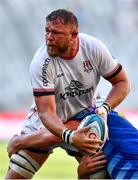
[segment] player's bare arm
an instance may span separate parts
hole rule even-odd
[[[38,112],[40,118],[45,127],[55,135],[61,138],[62,137],[62,133],[65,128],[66,128],[60,119],[57,117],[56,112],[55,98],[54,95],[50,95],[48,96],[35,96],[35,99]]]
[[[105,104],[106,108],[103,108],[102,106],[96,109],[96,113],[102,115],[104,119],[107,119],[107,113],[113,109],[121,103],[125,98],[128,94],[130,90],[130,83],[126,74],[124,70],[122,69],[116,76],[110,79],[107,80],[112,84],[112,86],[111,91],[109,93],[105,101],[106,102]]]
[[[104,101],[106,101],[110,104],[111,108],[112,109],[113,109],[121,103],[125,98],[128,94],[130,90],[130,81],[129,81],[127,76],[124,70],[122,69],[116,76],[110,79],[109,78],[109,82],[112,84],[112,88],[108,96],[107,95],[107,99]]]
[[[62,139],[56,136],[49,131],[47,129],[43,128],[31,134],[23,135],[17,136],[19,135],[14,135],[10,140],[7,149],[9,156],[9,157],[14,153],[15,153],[21,149],[32,148],[30,147],[41,148],[46,149],[48,146],[56,144],[62,141]],[[74,120],[70,120],[65,123],[65,125],[66,127],[72,130],[78,129],[77,128],[80,123],[79,121]],[[93,140],[93,154],[95,150],[96,149],[99,147],[99,140]]]
[[[30,147],[41,148],[39,149],[44,148],[42,149],[49,147],[47,146],[53,145],[62,141],[62,139],[57,136],[56,136],[49,131],[45,128],[41,128],[43,129],[40,129],[31,134],[14,135],[10,140],[8,145],[7,149],[9,156],[9,157],[13,154],[20,150],[21,149],[32,148]],[[65,123],[65,126],[70,129],[73,130],[77,129],[77,128],[80,123],[79,121],[74,120],[70,120]]]

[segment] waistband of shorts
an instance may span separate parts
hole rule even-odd
[[[74,119],[81,121],[87,116],[91,114],[94,114],[95,112],[96,106],[92,106],[94,107],[90,107],[86,108],[79,112],[75,115],[71,118]]]

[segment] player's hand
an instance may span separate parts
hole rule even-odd
[[[90,128],[90,126],[84,128],[80,128],[76,130],[75,129],[72,139],[73,145],[81,151],[83,151],[83,153],[88,154],[96,154],[98,149],[100,149],[101,144],[102,146],[102,141],[99,139],[93,139],[86,136],[86,135],[88,132]]]
[[[107,117],[108,113],[112,110],[111,105],[107,102],[103,102],[103,104],[95,110],[95,114],[96,113],[103,117],[103,120],[104,118],[107,122]]]
[[[88,175],[94,173],[95,173],[100,170],[101,170],[106,167],[106,162],[107,164],[105,157],[105,156],[102,151],[100,151],[94,156],[85,156],[82,158],[78,167],[78,177],[79,179],[88,178]]]
[[[98,107],[95,111],[95,113],[101,116],[102,116],[103,119],[107,121],[107,114],[108,116],[107,111],[103,106],[100,107]]]
[[[10,140],[7,147],[8,156],[11,157],[12,154],[14,154],[19,150],[18,145],[18,139],[21,137],[19,136],[17,134],[13,136]]]

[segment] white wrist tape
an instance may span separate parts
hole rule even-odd
[[[111,110],[111,107],[109,103],[105,102],[102,104],[102,108],[103,106],[106,110],[108,114]]]
[[[107,109],[103,106],[100,107],[96,109],[98,109],[98,114],[101,115],[107,115]]]
[[[64,130],[62,134],[62,138],[66,143],[71,144],[73,143],[72,136],[73,138],[74,133],[75,132],[71,130],[67,128],[65,129]]]

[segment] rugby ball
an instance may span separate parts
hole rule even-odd
[[[86,126],[90,125],[91,128],[90,129],[86,135],[87,136],[94,139],[98,139],[97,138],[102,140],[103,142],[103,144],[102,144],[100,149],[102,149],[103,146],[108,136],[108,130],[106,121],[99,115],[97,114],[92,114],[90,115],[85,117],[81,122],[81,123],[78,128],[88,127]]]

